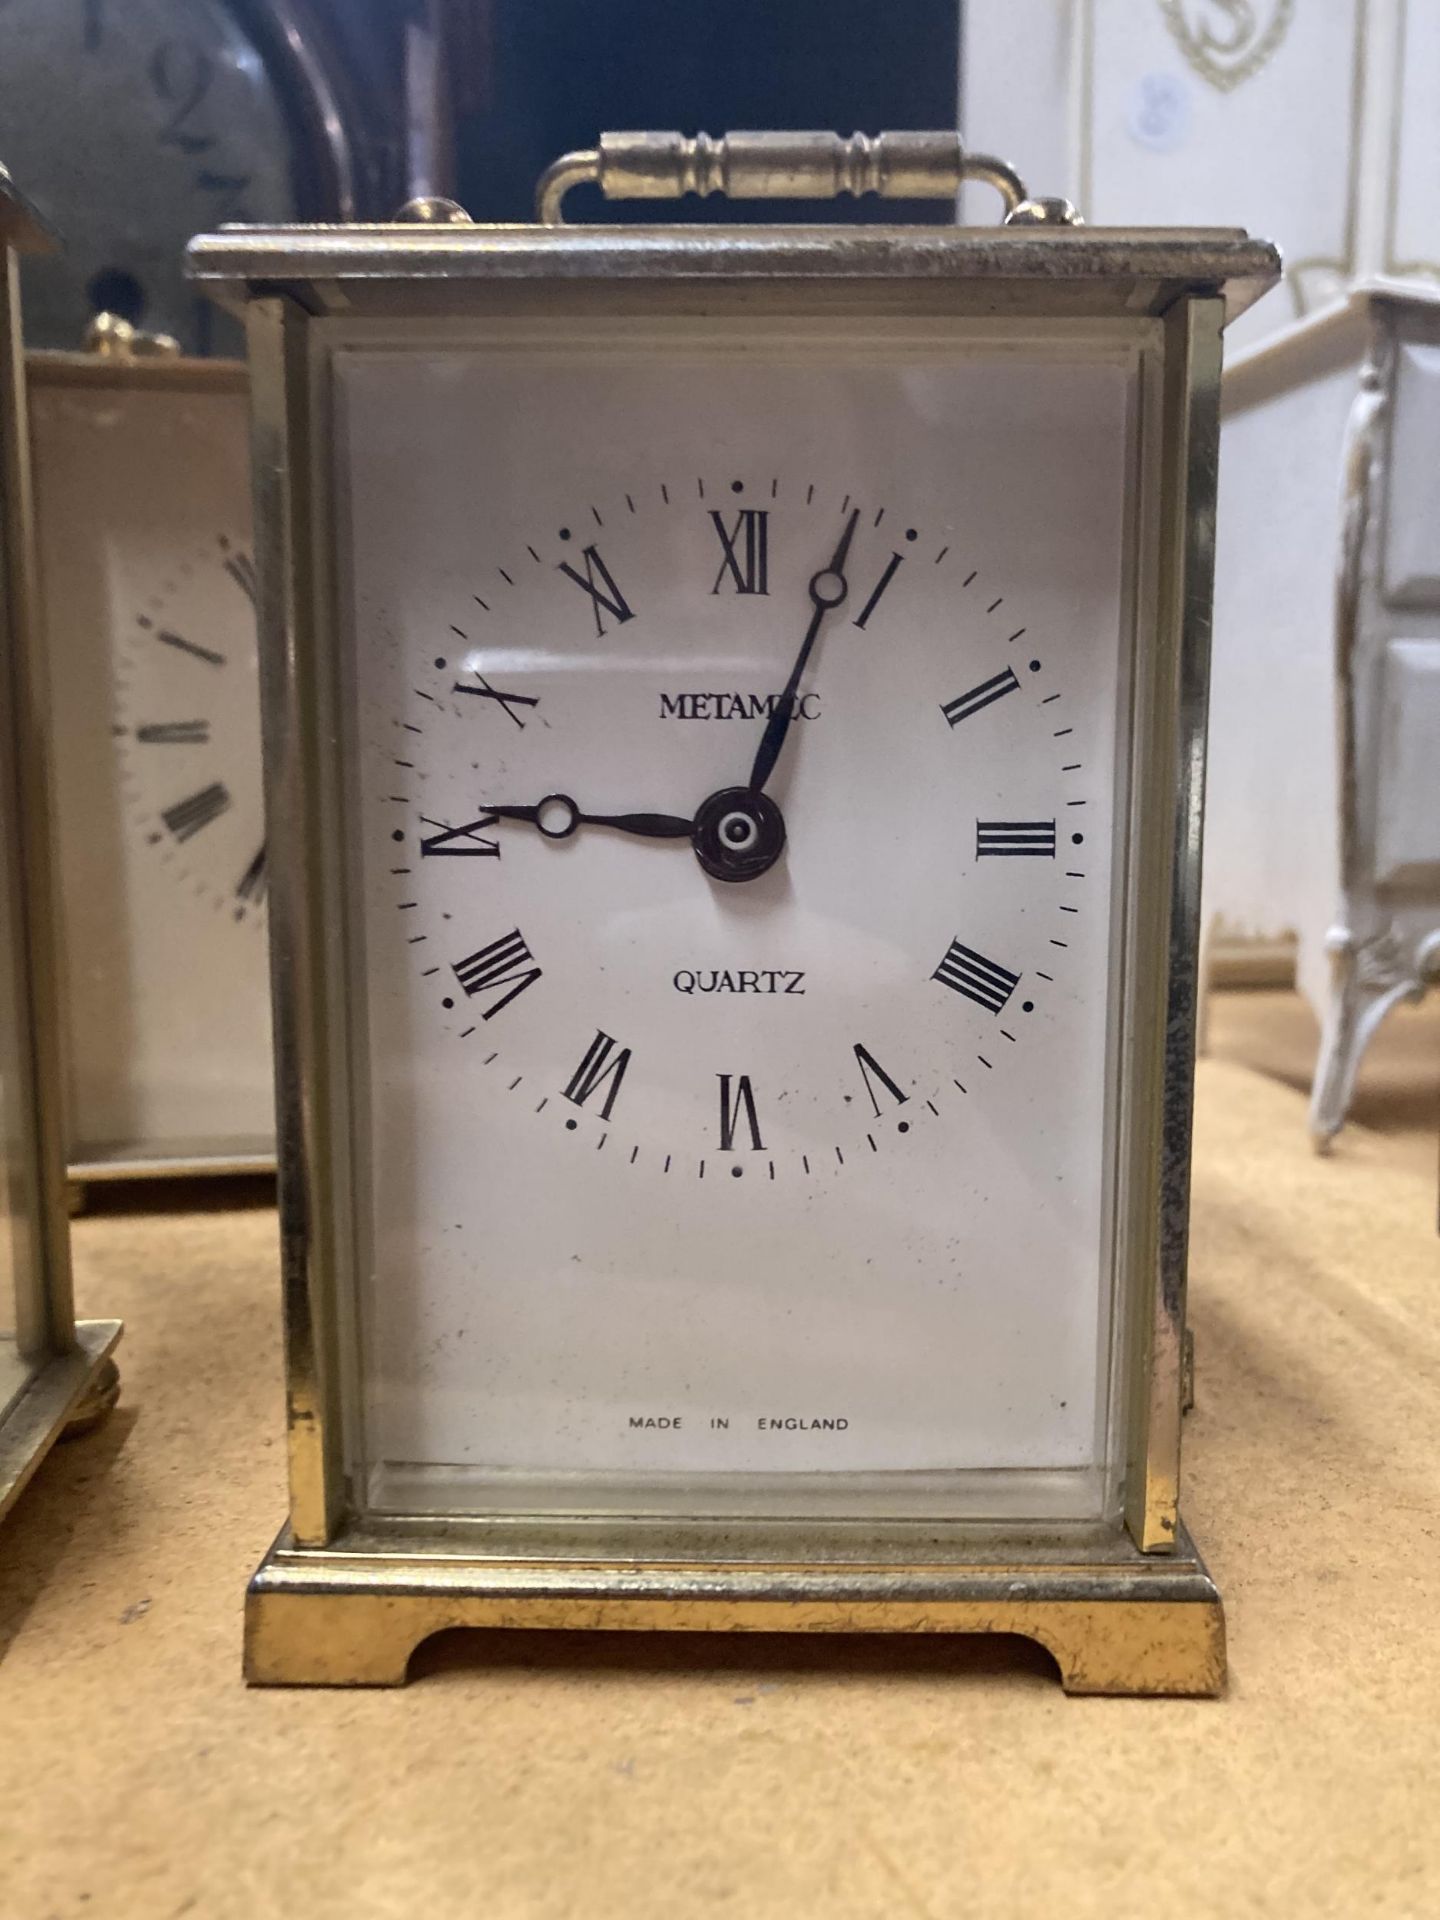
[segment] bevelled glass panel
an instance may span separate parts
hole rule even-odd
[[[705,321],[408,326],[404,340],[318,322],[333,359],[336,622],[349,979],[357,1173],[348,1445],[357,1498],[372,1511],[915,1514],[1025,1522],[1113,1518],[1118,1492],[1112,1199],[1132,671],[1139,628],[1134,561],[1141,358],[1132,332],[973,323],[795,323],[747,316],[742,336]]]

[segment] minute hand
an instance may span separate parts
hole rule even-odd
[[[844,602],[848,589],[843,570],[858,519],[859,509],[853,509],[830,562],[810,579],[808,590],[813,612],[785,690],[770,715],[760,741],[747,786],[752,794],[762,791],[778,761],[790,727],[800,683],[827,613]]]

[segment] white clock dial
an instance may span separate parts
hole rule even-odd
[[[177,881],[238,922],[263,923],[266,876],[254,614],[254,573],[252,555],[234,535],[221,532],[192,552],[177,554],[137,607],[117,677],[116,734],[124,754],[122,781],[142,835]]]
[[[373,1285],[364,1304],[364,1465],[373,1502],[492,1503],[507,1476],[711,1474],[722,1507],[741,1481],[825,1471],[859,1510],[971,1499],[977,1511],[1096,1514],[1111,1502],[1106,1144],[1110,1102],[1113,914],[1127,666],[1123,556],[1136,371],[1116,349],[1057,356],[902,335],[792,339],[763,331],[748,354],[702,336],[541,346],[502,336],[485,350],[337,357],[350,630],[351,800],[359,844]]]

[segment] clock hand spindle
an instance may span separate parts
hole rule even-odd
[[[748,783],[750,793],[760,793],[774,769],[787,738],[799,685],[827,613],[842,604],[849,590],[843,571],[858,520],[859,508],[853,509],[830,561],[809,580],[808,591],[813,613],[785,689],[770,715],[761,738]]]

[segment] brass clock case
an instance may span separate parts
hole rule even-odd
[[[35,642],[30,479],[21,328],[19,254],[48,246],[49,236],[0,168],[0,514],[0,670],[4,683],[0,709],[0,920],[3,924],[0,983],[0,1094],[3,1098],[4,1212],[0,1258],[0,1515],[7,1510],[66,1426],[83,1429],[103,1418],[119,1391],[111,1354],[121,1334],[118,1320],[76,1321],[72,1297],[60,1092],[57,960],[50,909],[49,778],[46,750],[47,705],[44,661]]]
[[[1214,1694],[1224,1682],[1221,1602],[1178,1516],[1201,802],[1222,326],[1277,277],[1275,250],[1235,232],[1101,232],[1071,224],[1067,211],[1008,190],[1018,218],[1002,230],[476,227],[437,215],[395,226],[218,234],[191,245],[191,272],[220,297],[247,310],[252,368],[268,801],[275,822],[273,913],[291,1497],[289,1524],[252,1583],[247,1612],[247,1675],[258,1684],[398,1684],[417,1641],[448,1626],[1024,1633],[1051,1648],[1070,1691]],[[949,1521],[665,1517],[654,1513],[367,1516],[347,1478],[342,1425],[354,1314],[352,1094],[338,925],[344,923],[343,864],[330,856],[340,795],[325,742],[335,737],[337,620],[328,369],[335,344],[370,337],[403,352],[408,330],[480,327],[488,318],[544,315],[551,319],[845,315],[873,322],[901,314],[1013,338],[1124,337],[1140,354],[1145,415],[1135,492],[1133,575],[1137,629],[1128,869],[1121,887],[1120,1118],[1113,1143],[1118,1361],[1126,1419],[1123,1525],[1041,1527]],[[953,188],[954,153],[944,143],[894,171],[912,193],[918,168]],[[591,156],[572,157],[548,183],[551,216],[569,180],[595,176]],[[835,168],[834,148],[823,144],[786,164]],[[691,167],[694,143],[670,141],[668,166]]]

